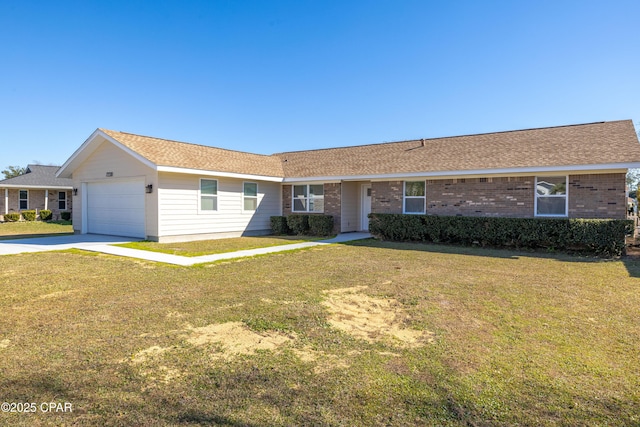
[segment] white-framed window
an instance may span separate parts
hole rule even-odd
[[[253,182],[243,182],[243,211],[248,212],[257,210],[258,202],[258,184]]]
[[[293,212],[324,212],[324,184],[306,184],[304,185],[293,185],[293,192],[292,196],[293,200],[292,207]]]
[[[567,184],[567,176],[537,176],[535,182],[535,216],[545,216],[566,217],[568,209]]]
[[[67,208],[67,195],[65,191],[60,191],[58,194],[58,209],[61,211],[65,211]]]
[[[213,179],[200,179],[200,210],[206,212],[213,212],[218,210],[218,181]]]
[[[404,181],[404,188],[403,213],[410,214],[424,214],[426,211],[426,181]]]
[[[28,190],[19,190],[19,209],[22,210],[27,210],[29,209],[28,196]]]

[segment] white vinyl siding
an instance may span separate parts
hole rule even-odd
[[[404,188],[403,213],[408,214],[424,214],[426,211],[426,181],[406,181],[404,184]]]
[[[341,231],[344,232],[357,231],[361,229],[360,222],[361,198],[359,193],[360,193],[361,182],[343,182],[341,186],[341,198],[342,202],[341,207]]]
[[[567,176],[536,176],[535,209],[535,216],[567,217],[568,208],[567,183]]]
[[[158,193],[159,201],[159,236],[171,236],[224,233],[241,233],[247,231],[270,230],[270,217],[282,215],[281,202],[281,188],[280,183],[262,181],[258,183],[259,191],[257,195],[257,208],[255,212],[243,214],[244,210],[244,180],[217,176],[217,211],[213,214],[200,211],[200,178],[196,176],[172,173],[159,173]]]

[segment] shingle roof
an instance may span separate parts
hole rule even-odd
[[[212,171],[265,176],[272,177],[283,177],[283,172],[280,159],[276,157],[236,151],[163,139],[103,129],[99,129],[103,132],[156,165]]]
[[[283,159],[285,177],[298,177],[368,175],[425,172],[469,171],[494,169],[528,168],[640,162],[640,148],[633,124],[630,120],[617,121],[471,135],[338,148],[282,153],[276,155]]]
[[[615,121],[470,135],[406,141],[336,148],[279,153],[267,156],[186,143],[102,129],[100,130],[156,165],[211,171],[289,178],[340,177],[421,173],[456,172],[509,169],[622,164],[640,162],[640,146],[631,120]]]
[[[28,187],[57,188],[63,187],[72,188],[72,179],[64,178],[57,178],[56,174],[60,167],[58,166],[28,165],[26,173],[18,176],[0,181],[0,187]]]

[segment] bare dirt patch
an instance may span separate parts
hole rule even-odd
[[[431,331],[421,331],[404,327],[404,323],[409,319],[404,311],[401,303],[394,299],[387,299],[373,298],[362,293],[368,286],[355,287],[338,289],[324,292],[328,297],[323,303],[330,313],[329,323],[334,327],[356,337],[370,342],[387,341],[391,340],[396,347],[417,347],[432,342],[434,335]]]
[[[9,339],[5,339],[0,341],[0,349],[7,348],[9,345],[11,341]]]
[[[157,346],[153,346],[146,349],[140,351],[133,355],[133,357],[129,360],[133,364],[140,364],[148,361],[164,353],[171,348]]]
[[[222,351],[213,357],[220,358],[229,358],[237,355],[246,354],[252,354],[259,350],[274,350],[284,344],[293,340],[296,336],[273,332],[267,332],[257,333],[249,329],[241,322],[229,322],[221,324],[214,324],[203,327],[189,329],[190,336],[186,341],[196,346],[200,346],[208,344],[218,344]]]

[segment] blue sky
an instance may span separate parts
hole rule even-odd
[[[623,119],[632,119],[640,130],[640,2],[636,0],[472,1],[345,0],[177,1],[49,1],[1,0],[0,9],[0,167],[33,163],[62,164],[97,127],[264,154],[286,151]]]

